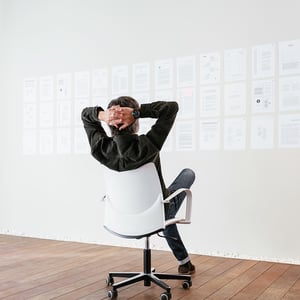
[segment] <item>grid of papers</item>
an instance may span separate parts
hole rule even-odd
[[[240,151],[248,149],[257,150],[279,148],[300,148],[300,39],[280,42],[258,45],[248,48],[225,49],[221,52],[214,52],[174,58],[159,59],[152,61],[98,68],[87,70],[26,78],[23,81],[23,97],[22,101],[23,113],[23,154],[28,155],[77,154],[86,154],[90,152],[88,141],[81,122],[81,112],[84,107],[100,105],[105,109],[110,99],[123,95],[129,95],[135,98],[140,104],[160,100],[176,100],[180,107],[175,125],[170,134],[163,149],[165,151],[204,151],[229,150]],[[141,119],[140,133],[147,132],[155,120]]]

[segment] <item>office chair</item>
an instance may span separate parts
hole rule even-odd
[[[191,191],[187,189],[180,189],[173,193],[167,199],[163,199],[160,182],[157,171],[153,163],[148,163],[137,169],[128,171],[118,172],[105,168],[106,195],[104,197],[105,204],[104,221],[104,227],[110,232],[120,237],[131,239],[136,239],[145,238],[145,244],[143,261],[144,267],[144,272],[110,272],[106,280],[107,286],[113,287],[108,293],[108,297],[113,299],[117,297],[118,293],[117,289],[140,281],[144,281],[144,286],[150,286],[152,281],[166,291],[160,295],[160,300],[167,300],[171,299],[171,288],[162,279],[167,279],[183,280],[182,287],[187,290],[192,284],[191,275],[157,273],[151,267],[151,250],[149,246],[149,240],[151,235],[158,233],[164,230],[166,226],[176,223],[189,224],[191,216],[191,204],[192,198]],[[186,197],[185,218],[176,218],[165,220],[164,205],[181,192],[186,192]],[[128,278],[118,283],[113,282],[115,277]]]

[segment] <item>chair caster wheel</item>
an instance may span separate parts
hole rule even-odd
[[[106,286],[110,286],[114,284],[114,279],[112,277],[108,276],[106,279]]]
[[[171,298],[171,293],[169,293],[165,292],[167,293],[162,293],[160,296],[160,300],[170,300]]]
[[[112,299],[117,298],[118,294],[117,290],[112,290],[108,292],[108,297]]]
[[[187,281],[189,280],[185,281],[184,281],[182,285],[183,289],[189,289],[192,285],[192,281]]]

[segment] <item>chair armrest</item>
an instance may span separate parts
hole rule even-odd
[[[167,220],[166,219],[165,225],[167,226],[171,224],[177,223],[184,224],[189,224],[191,223],[191,219],[192,201],[192,194],[190,190],[188,189],[182,188],[177,190],[161,202],[165,203],[169,203],[171,202],[169,201],[182,192],[185,192],[186,194],[186,206],[185,215],[184,219],[180,218],[175,218]]]

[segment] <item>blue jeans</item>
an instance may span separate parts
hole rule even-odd
[[[188,253],[182,241],[176,224],[173,224],[166,227],[164,231],[164,234],[168,243],[168,244],[177,260],[178,260],[179,264],[183,264],[189,261]],[[183,169],[169,187],[168,189],[170,193],[172,193],[181,188],[185,188],[189,189],[193,183],[195,179],[195,174],[193,170],[189,169]],[[165,216],[166,220],[169,219],[174,218],[176,214],[180,208],[185,198],[185,192],[182,192],[172,199],[171,200]]]

